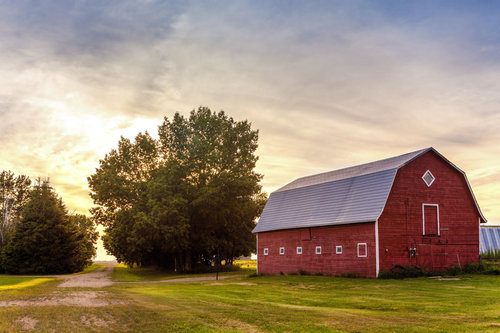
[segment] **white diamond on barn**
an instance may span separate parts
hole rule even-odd
[[[435,180],[435,178],[429,170],[427,170],[422,177],[423,180],[429,188],[432,185]]]

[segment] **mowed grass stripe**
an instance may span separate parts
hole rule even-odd
[[[49,278],[38,278],[20,277],[4,276],[0,276],[0,291],[4,290],[8,290],[21,289],[33,287],[53,280],[55,279]]]
[[[458,281],[441,281],[424,278],[398,281],[317,277],[286,276],[288,277],[263,277],[240,280],[241,284],[230,281],[215,284],[211,282],[186,285],[166,285],[132,286],[125,289],[129,292],[149,297],[152,302],[169,305],[179,309],[190,309],[211,318],[228,318],[245,322],[267,331],[301,331],[299,329],[355,332],[359,330],[415,332],[426,331],[475,331],[480,328],[494,332],[500,316],[500,279],[496,277],[480,276],[466,277]],[[181,316],[175,320],[182,320]],[[247,283],[255,285],[243,285]]]

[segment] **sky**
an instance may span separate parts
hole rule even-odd
[[[264,175],[263,188],[268,193],[298,177],[380,159],[427,147],[433,146],[466,172],[484,214],[491,223],[500,224],[500,15],[500,2],[490,1],[143,1],[0,1],[0,170],[9,170],[35,177],[48,177],[71,211],[87,214],[92,205],[86,180],[95,170],[101,157],[116,146],[120,136],[133,138],[140,130],[155,133],[164,116],[171,117],[176,112],[187,114],[199,105],[225,111],[238,120],[248,119],[259,132],[258,171]],[[107,258],[100,244],[98,259]]]

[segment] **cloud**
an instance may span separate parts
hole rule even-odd
[[[421,2],[415,3],[358,1],[272,2],[265,1],[207,2],[164,1],[78,2],[57,1],[42,2],[4,2],[0,7],[0,167],[18,170],[34,176],[51,176],[72,208],[84,211],[90,206],[85,179],[96,167],[99,159],[115,145],[120,135],[131,136],[142,130],[155,131],[163,116],[171,116],[176,110],[185,113],[200,105],[225,110],[237,119],[248,119],[260,130],[259,169],[265,176],[263,184],[266,191],[271,191],[296,177],[378,159],[428,146],[434,146],[467,171],[489,218],[500,222],[500,207],[492,196],[500,193],[500,181],[497,176],[483,180],[482,172],[498,174],[500,127],[498,107],[500,103],[500,36],[497,25],[499,13],[494,4],[471,5],[466,2]]]

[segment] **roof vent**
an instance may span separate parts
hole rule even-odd
[[[435,180],[435,178],[432,173],[428,170],[427,170],[422,177],[423,180],[429,188],[432,185]]]

